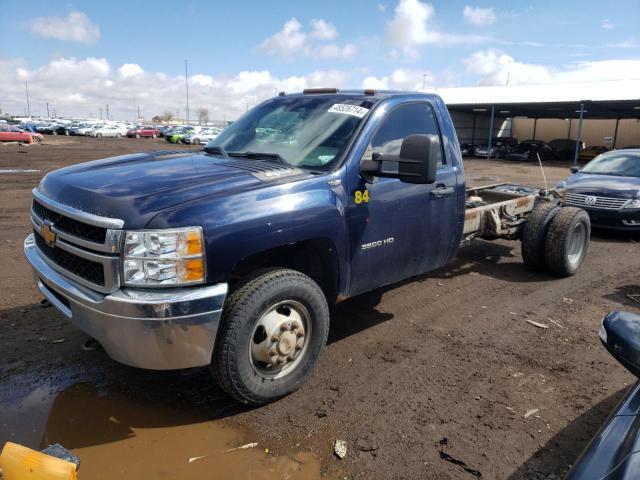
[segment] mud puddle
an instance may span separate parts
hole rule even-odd
[[[224,419],[238,407],[228,400],[201,410],[170,406],[161,401],[157,403],[142,400],[127,392],[114,392],[87,382],[72,384],[61,390],[51,386],[40,386],[27,393],[21,391],[11,399],[4,394],[0,400],[0,447],[7,441],[14,441],[38,450],[58,442],[81,458],[80,480],[114,479],[121,478],[141,480],[150,479],[253,479],[257,480],[298,479],[311,480],[331,477],[322,476],[321,462],[315,453],[288,449],[276,441],[258,438],[249,431],[241,429]]]

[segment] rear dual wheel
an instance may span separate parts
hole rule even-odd
[[[240,283],[229,296],[226,301],[212,361],[214,374],[219,384],[229,395],[246,404],[259,405],[271,402],[295,391],[311,376],[318,358],[326,342],[329,325],[329,309],[321,288],[312,279],[298,271],[277,268],[258,271]]]
[[[554,273],[560,276],[565,277],[575,274],[585,258],[588,248],[591,230],[589,217],[586,211],[573,207],[563,207],[554,217],[549,227],[545,242],[545,260],[548,268]]]
[[[585,258],[588,248],[590,236],[590,221],[587,212],[581,209],[573,207],[560,207],[555,204],[543,203],[536,206],[528,217],[522,233],[521,244],[523,261],[528,268],[537,271],[549,271],[561,277],[567,277],[575,274]]]

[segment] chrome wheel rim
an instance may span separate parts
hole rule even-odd
[[[571,264],[575,265],[580,262],[583,255],[586,237],[586,230],[584,224],[581,222],[576,224],[573,230],[568,250],[568,259]]]
[[[249,343],[249,360],[254,373],[260,377],[271,380],[280,378],[292,372],[301,362],[307,352],[311,333],[311,319],[308,309],[298,301],[286,300],[277,303],[269,308],[263,313],[254,326]]]

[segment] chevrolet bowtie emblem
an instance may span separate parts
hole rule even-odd
[[[40,232],[47,245],[51,247],[54,246],[57,236],[57,234],[52,230],[53,224],[49,222],[44,222],[40,228]]]

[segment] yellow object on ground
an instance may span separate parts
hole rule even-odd
[[[8,441],[0,454],[0,469],[2,470],[3,480],[76,480],[76,465],[71,463]]]

